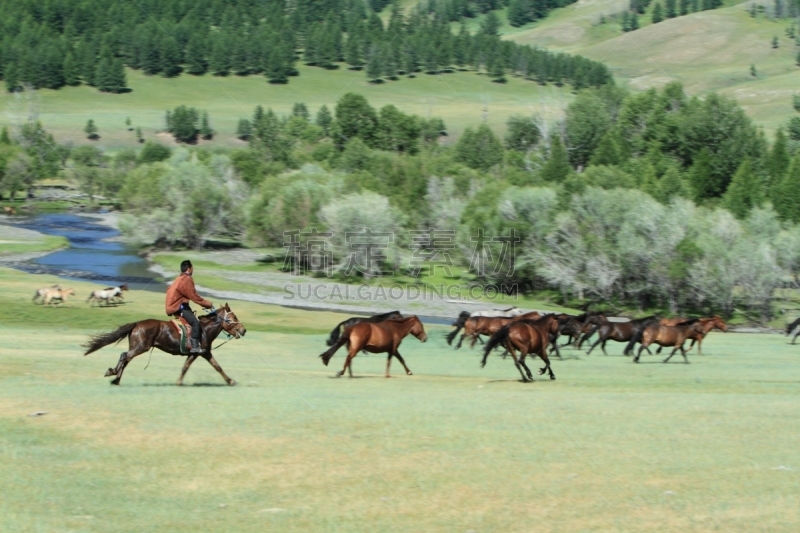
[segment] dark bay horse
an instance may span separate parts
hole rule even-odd
[[[470,349],[474,346],[482,334],[490,337],[496,333],[499,329],[513,321],[523,319],[535,319],[541,316],[536,310],[516,317],[495,317],[473,316],[467,317],[459,328],[459,323],[454,324],[457,328],[447,336],[448,344],[450,344],[462,326],[464,331],[455,349],[460,349],[465,338],[471,337]]]
[[[396,357],[404,367],[407,375],[413,375],[398,350],[402,341],[407,335],[412,334],[422,342],[426,342],[427,335],[421,322],[417,316],[412,315],[404,318],[394,318],[377,323],[365,322],[360,322],[345,329],[334,345],[320,356],[326,366],[337,350],[344,344],[348,344],[348,354],[343,369],[335,375],[340,378],[349,368],[352,360],[360,350],[364,350],[374,353],[387,353],[386,378],[390,377],[389,371],[392,357]]]
[[[328,346],[333,346],[339,338],[342,330],[361,322],[377,323],[389,319],[403,317],[399,311],[392,311],[386,313],[374,315],[367,317],[352,317],[339,323],[331,332],[326,342]]]
[[[623,352],[626,356],[632,351],[637,334],[647,325],[654,321],[658,322],[658,317],[652,316],[643,318],[637,319],[626,322],[611,322],[606,319],[595,329],[598,334],[598,339],[591,347],[587,353],[587,356],[599,343],[604,354],[608,355],[605,349],[605,345],[608,340],[613,340],[619,342],[627,342],[629,343]],[[651,353],[648,348],[648,353]]]
[[[673,347],[672,353],[662,362],[667,363],[672,356],[680,349],[686,363],[689,363],[685,350],[682,346],[692,333],[699,333],[703,331],[702,326],[699,321],[694,320],[687,323],[683,323],[676,326],[664,326],[654,321],[645,326],[639,335],[641,345],[633,361],[637,364],[643,350],[647,349],[650,344],[655,343],[662,347]]]
[[[786,332],[787,337],[800,323],[800,318],[798,318],[788,325],[787,324]],[[792,339],[791,344],[795,344],[796,339],[800,334],[800,330],[799,328],[797,332]]]
[[[149,319],[121,326],[112,332],[91,336],[89,341],[83,345],[86,349],[84,355],[88,355],[112,343],[118,342],[127,337],[129,341],[129,350],[121,353],[117,367],[108,369],[105,376],[116,376],[110,384],[119,385],[125,367],[137,356],[155,348],[173,355],[182,355],[180,348],[180,332],[168,321]],[[235,381],[227,376],[211,354],[212,342],[224,331],[229,335],[239,338],[245,335],[246,329],[227,304],[212,314],[199,318],[202,330],[201,347],[204,351],[199,356],[207,360],[220,374],[229,385],[236,385]],[[176,385],[182,385],[183,379],[189,368],[198,355],[188,355]]]
[[[504,346],[513,357],[515,364],[521,375],[524,383],[533,379],[533,375],[525,363],[525,359],[528,354],[538,355],[546,365],[538,371],[540,375],[548,372],[550,379],[554,380],[555,376],[552,371],[547,353],[547,348],[552,335],[557,333],[559,327],[557,315],[547,315],[535,320],[523,319],[512,322],[503,327],[494,334],[486,344],[481,364],[482,369],[485,365],[489,354],[497,346]],[[519,359],[516,354],[517,349],[520,353]]]

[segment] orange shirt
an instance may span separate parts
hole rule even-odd
[[[175,279],[172,284],[168,287],[166,295],[166,314],[171,316],[178,312],[181,304],[192,301],[205,308],[209,308],[212,304],[198,295],[196,291],[194,281],[192,277],[185,273],[183,273]]]

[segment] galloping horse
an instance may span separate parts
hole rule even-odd
[[[471,318],[477,318],[481,317],[488,318],[510,318],[524,316],[524,312],[515,306],[504,310],[478,311],[471,312],[466,311],[462,311],[459,315],[458,319],[452,325],[457,328],[446,336],[448,344],[452,344],[452,342],[460,330],[465,327],[467,321]],[[465,333],[461,340],[468,335]],[[461,343],[459,343],[460,348]]]
[[[413,375],[397,349],[402,341],[408,334],[412,334],[422,342],[426,342],[427,335],[421,322],[417,316],[412,315],[404,318],[394,318],[377,323],[361,322],[346,328],[334,345],[320,356],[326,366],[337,350],[344,344],[348,344],[348,354],[343,368],[335,377],[343,376],[345,370],[349,370],[352,359],[362,350],[374,353],[388,353],[385,377],[390,377],[389,371],[392,357],[396,357],[404,367],[407,375]]]
[[[123,291],[128,291],[127,283],[116,287],[111,287],[100,290],[93,291],[86,301],[94,303],[96,301],[102,303],[104,300],[107,306],[112,300],[123,299]]]
[[[642,330],[631,342],[632,343],[640,338],[641,345],[633,361],[637,364],[643,350],[647,349],[650,344],[655,343],[663,347],[673,347],[671,354],[662,362],[666,363],[675,354],[677,350],[680,350],[686,363],[689,363],[683,345],[691,334],[702,333],[703,329],[701,324],[697,320],[675,326],[663,326],[656,322],[652,322],[645,326]]]
[[[455,322],[456,329],[448,334],[447,339],[449,345],[463,326],[464,332],[455,348],[458,349],[462,346],[463,341],[468,337],[472,338],[470,348],[474,347],[477,341],[480,340],[480,335],[491,336],[495,334],[500,328],[515,320],[524,319],[535,319],[541,316],[536,310],[516,317],[485,317],[481,316],[475,317],[469,316],[462,322]]]
[[[520,372],[523,382],[533,379],[533,375],[525,363],[525,359],[528,353],[538,355],[544,362],[546,366],[539,370],[539,376],[547,372],[552,381],[556,378],[552,371],[547,353],[547,347],[553,334],[557,333],[559,325],[556,315],[547,315],[536,320],[523,319],[512,322],[503,327],[488,340],[481,363],[481,368],[485,367],[486,361],[490,352],[496,347],[502,345],[508,350],[514,359],[515,365]],[[514,350],[520,350],[520,355],[518,359]]]
[[[631,351],[635,342],[636,335],[647,325],[659,319],[655,315],[626,322],[610,322],[607,319],[595,328],[598,334],[598,339],[591,347],[587,353],[587,356],[599,343],[604,354],[608,355],[605,349],[605,344],[609,339],[619,342],[629,342],[623,353],[626,355]],[[649,354],[650,349],[646,348]]]
[[[698,346],[698,354],[702,355],[701,345],[706,335],[713,329],[717,329],[724,332],[727,332],[727,326],[720,316],[715,315],[712,317],[706,317],[682,321],[675,325],[689,325],[694,322],[699,322],[702,327],[702,331],[692,331],[688,338],[692,340],[690,347],[685,351],[689,352],[694,346],[696,342]],[[657,354],[661,353],[662,347],[659,347],[656,352]],[[662,319],[662,325],[664,325]]]
[[[401,313],[398,311],[393,311],[391,312],[375,315],[368,317],[352,317],[339,323],[331,332],[326,342],[328,346],[333,346],[339,338],[341,331],[360,322],[378,323],[388,319],[402,317]]]
[[[48,290],[44,296],[43,305],[48,305],[54,302],[59,302],[59,304],[67,303],[66,302],[69,296],[74,296],[75,292],[72,288],[62,289],[52,289]]]
[[[32,299],[32,303],[37,303],[40,299],[43,303],[45,297],[50,291],[61,290],[61,284],[57,284],[50,287],[42,288],[38,289],[35,293]]]
[[[92,353],[103,347],[121,340],[127,337],[129,341],[129,350],[121,353],[117,367],[108,369],[104,376],[116,376],[111,385],[119,385],[125,367],[137,356],[155,348],[173,355],[182,355],[180,345],[180,332],[168,321],[148,319],[120,326],[112,332],[91,336],[89,341],[83,345],[86,349],[84,356]],[[246,329],[226,303],[223,308],[199,318],[202,330],[201,345],[203,352],[200,356],[207,360],[220,374],[229,385],[236,385],[235,381],[226,375],[211,353],[212,343],[223,331],[232,336],[239,338],[245,335]],[[185,374],[198,355],[188,355],[176,385],[182,385]]]
[[[786,332],[787,337],[800,323],[800,318],[799,318],[787,325]],[[791,344],[795,344],[796,339],[800,334],[800,330],[799,328],[797,332],[792,339]]]

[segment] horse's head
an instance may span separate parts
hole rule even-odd
[[[417,316],[413,316],[409,318],[413,321],[412,326],[410,333],[416,337],[422,342],[426,342],[428,338],[423,325],[419,318]]]
[[[721,330],[719,331],[727,332],[728,326],[719,315],[714,315],[710,320],[712,327]]]
[[[229,335],[236,337],[237,339],[242,337],[246,334],[246,329],[235,314],[230,308],[227,302],[223,307],[217,310],[217,315],[223,322],[222,327],[225,332]]]
[[[64,289],[62,292],[63,296],[73,296],[75,295],[75,291],[71,288],[67,288],[69,289]]]
[[[586,323],[588,324],[599,325],[607,321],[606,316],[602,313],[595,313],[586,318]]]

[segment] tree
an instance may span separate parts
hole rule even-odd
[[[98,129],[93,120],[94,119],[89,119],[86,124],[83,131],[87,134],[87,138],[91,140],[96,140],[100,138],[98,133]]]
[[[494,11],[490,11],[484,20],[481,24],[480,29],[480,33],[492,37],[498,37],[501,23],[499,18]]]
[[[139,154],[139,163],[142,164],[153,163],[168,160],[171,155],[171,149],[168,147],[158,143],[147,141]]]
[[[15,62],[11,62],[5,65],[5,70],[3,76],[5,80],[6,86],[8,92],[15,92],[21,88],[19,81],[19,77],[18,70],[17,66]]]
[[[665,0],[665,14],[667,18],[675,18],[677,14],[676,11],[676,0]]]
[[[664,20],[664,15],[662,6],[660,2],[656,2],[651,15],[652,19],[652,23],[655,24],[659,23]]]
[[[630,23],[630,31],[634,31],[638,29],[639,25],[638,15],[635,11],[631,16]]]
[[[767,168],[770,178],[770,182],[773,186],[779,184],[782,180],[790,164],[790,156],[787,143],[787,138],[783,131],[783,128],[779,128],[776,133],[775,139],[767,161]]]
[[[381,75],[383,71],[382,64],[382,55],[379,48],[375,45],[373,45],[371,55],[367,63],[366,74],[367,79],[372,82],[376,82],[380,80]]]
[[[339,138],[335,140],[338,145],[343,146],[350,138],[359,137],[370,147],[375,145],[378,126],[378,118],[375,109],[370,106],[366,98],[362,95],[354,93],[346,93],[338,102],[335,109],[336,123],[338,127]]]
[[[122,61],[116,58],[111,61],[107,75],[106,85],[109,92],[120,93],[126,89],[127,85],[126,75]]]
[[[199,131],[198,124],[200,117],[196,109],[182,105],[175,108],[172,113],[167,112],[166,121],[167,131],[171,132],[177,142],[192,143],[196,141]]]
[[[551,136],[550,145],[550,152],[547,161],[540,171],[540,176],[546,181],[556,183],[562,183],[572,170],[566,149],[559,135],[555,134]]]
[[[532,117],[517,115],[513,115],[507,121],[507,133],[505,137],[505,145],[508,150],[514,150],[522,152],[526,152],[531,149],[539,142],[541,135],[539,128]]]
[[[745,159],[741,164],[723,197],[723,203],[726,208],[738,218],[745,218],[751,209],[760,205],[762,199],[761,194],[761,189],[754,171],[750,159]]]
[[[751,64],[750,68],[750,72],[751,76],[755,77],[757,76],[757,72],[756,68],[754,64]]]
[[[243,118],[239,120],[236,131],[236,137],[241,140],[247,141],[252,133],[252,125],[248,119]]]
[[[65,84],[69,86],[76,86],[80,84],[79,74],[77,65],[73,54],[69,51],[64,61],[63,72]]]
[[[144,139],[142,133],[141,127],[137,127],[136,130],[136,134],[137,140],[139,143],[143,143],[144,141]]]
[[[669,203],[673,198],[678,197],[687,198],[691,196],[691,191],[676,168],[672,167],[659,179],[657,193],[655,196],[658,201],[664,204]]]
[[[789,121],[787,126],[787,130],[791,139],[796,141],[800,141],[800,117],[792,117]]]
[[[308,123],[310,119],[310,115],[306,105],[303,103],[294,103],[292,110],[292,116],[298,117],[302,119]]]
[[[209,119],[207,111],[203,111],[201,118],[201,124],[199,132],[201,136],[204,140],[210,140],[213,138],[214,132],[210,125]]]
[[[800,223],[800,157],[795,157],[792,161],[789,169],[777,186],[773,197],[773,201],[775,209],[783,220],[788,220],[796,223]]]
[[[185,52],[185,60],[187,67],[187,72],[193,75],[201,75],[206,73],[208,68],[208,62],[206,59],[206,51],[208,46],[204,36],[198,33],[193,33],[188,41]]]
[[[792,100],[792,104],[795,111],[800,112],[800,94],[793,94]]]
[[[589,161],[588,165],[616,165],[620,164],[622,159],[620,148],[615,139],[616,135],[610,131],[601,138],[596,149],[593,152]]]
[[[778,36],[774,36],[772,40],[772,47],[773,49],[777,49],[779,46]]]
[[[586,165],[601,139],[607,132],[611,125],[611,120],[606,107],[600,99],[592,93],[580,93],[568,107],[566,113],[566,136],[570,149],[570,159],[574,167]]]
[[[174,77],[181,73],[181,69],[180,65],[181,61],[181,53],[175,40],[170,37],[163,41],[160,51],[160,69],[164,77]]]
[[[333,119],[330,111],[327,105],[323,105],[318,111],[315,119],[315,123],[323,129],[326,135],[328,135]]]
[[[489,170],[494,166],[502,162],[504,153],[502,144],[489,127],[483,122],[476,131],[468,127],[463,133],[456,146],[456,160],[463,162],[468,167],[485,172]]]

